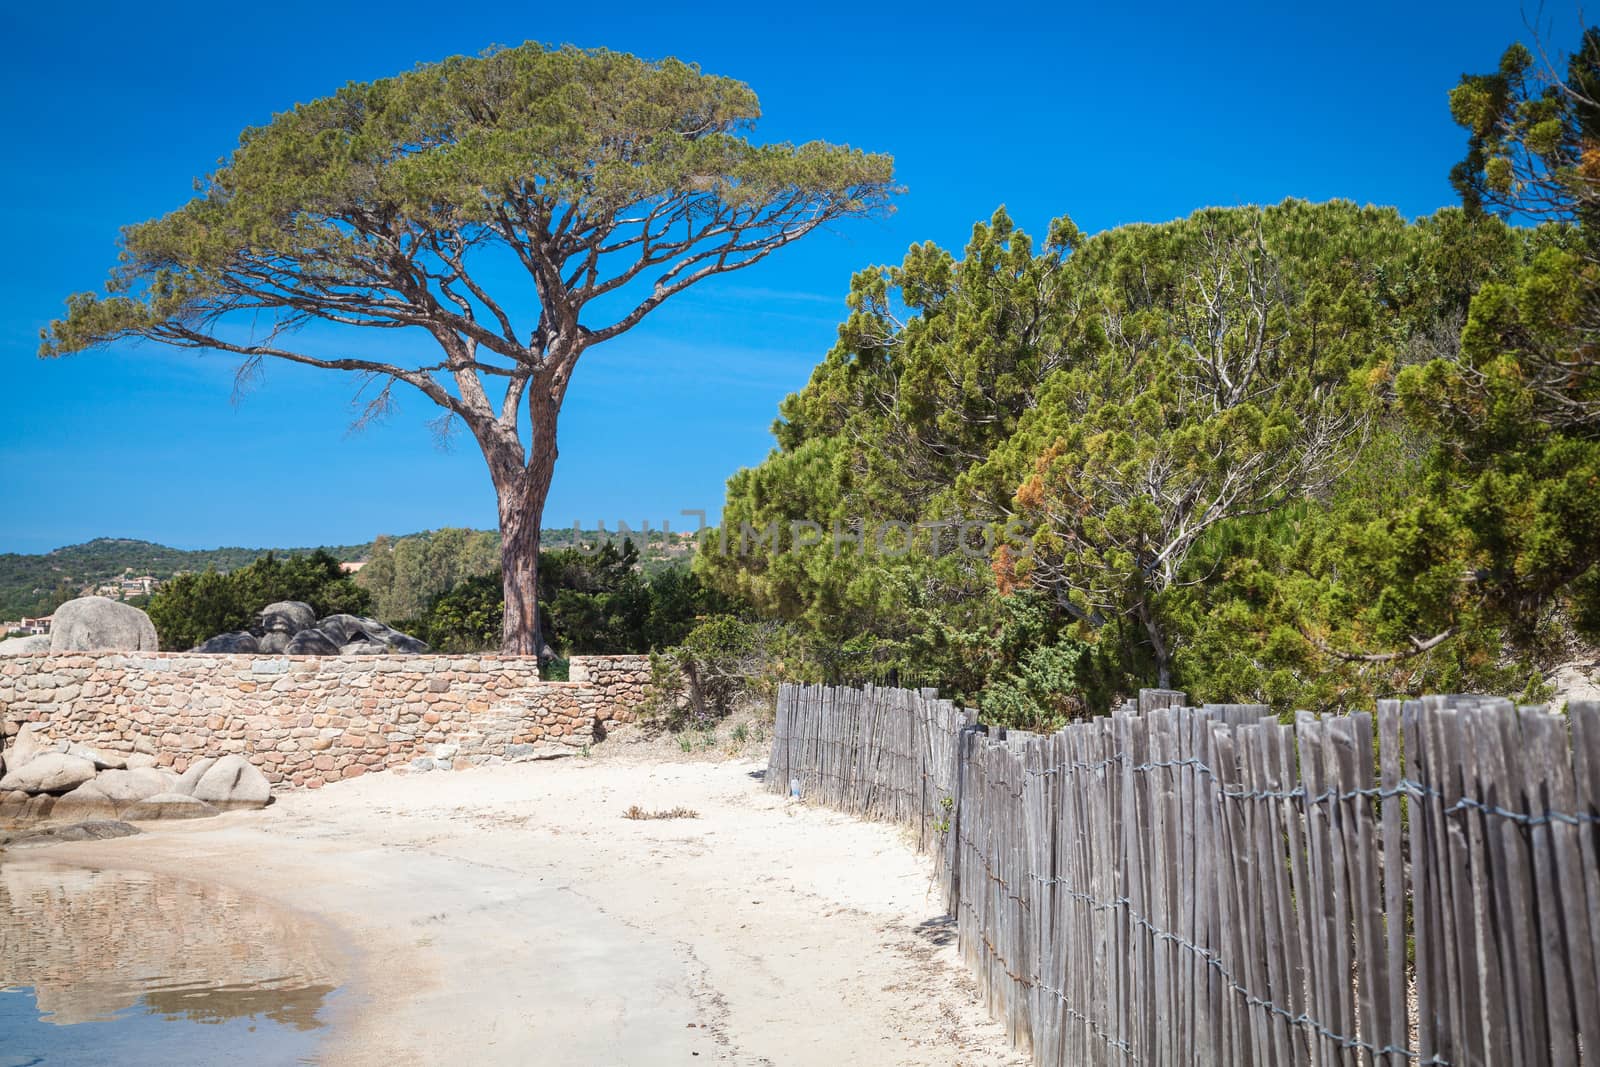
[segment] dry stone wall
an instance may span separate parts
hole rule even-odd
[[[87,652],[19,656],[0,660],[0,727],[9,738],[26,722],[37,722],[49,736],[119,752],[144,752],[180,772],[198,758],[243,753],[276,785],[312,787],[426,759],[429,766],[455,767],[531,758],[600,740],[610,724],[631,721],[649,680],[649,659],[643,656],[573,657],[570,682],[542,681],[533,659],[501,656],[415,655],[327,657],[128,652]]]

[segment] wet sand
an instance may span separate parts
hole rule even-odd
[[[307,930],[321,930],[317,959],[342,991],[328,1010],[320,1058],[328,1064],[489,1063],[654,1064],[694,1060],[747,1064],[1024,1064],[978,1002],[932,890],[928,865],[896,830],[796,804],[761,791],[757,762],[662,762],[611,758],[577,759],[418,775],[383,774],[280,798],[271,808],[191,823],[154,826],[138,837],[14,851],[5,865],[63,864],[156,871],[235,888],[305,917]],[[621,816],[634,803],[651,810],[687,806],[700,818],[634,822]]]

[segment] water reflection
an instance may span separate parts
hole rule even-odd
[[[147,1010],[171,1019],[184,1019],[192,1022],[214,1024],[241,1017],[261,1017],[302,1031],[314,1029],[322,1024],[317,1016],[326,997],[336,988],[330,984],[297,985],[282,982],[248,987],[233,986],[187,987],[148,990],[142,999]]]
[[[224,886],[142,871],[86,869],[45,862],[11,860],[0,864],[0,989],[32,989],[38,1020],[60,1026],[152,1015],[168,1021],[214,1025],[253,1020],[239,1029],[253,1034],[262,1029],[304,1033],[321,1026],[319,1015],[337,982],[319,930],[297,916]],[[9,996],[11,1025],[19,1025],[15,999]]]

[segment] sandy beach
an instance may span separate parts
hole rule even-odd
[[[931,887],[928,863],[895,831],[767,794],[759,782],[762,761],[679,762],[614,751],[594,757],[446,772],[375,775],[316,791],[284,794],[268,809],[184,824],[152,825],[136,837],[14,851],[4,861],[15,870],[55,864],[164,872],[232,888],[303,917],[341,988],[327,1009],[320,1056],[328,1064],[511,1063],[629,1064],[710,1061],[744,1064],[982,1065],[1023,1063],[978,1001]],[[699,817],[643,822],[622,817],[635,804],[649,810],[688,807]]]

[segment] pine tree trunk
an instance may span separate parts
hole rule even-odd
[[[540,655],[544,652],[540,621],[538,599],[538,565],[541,518],[537,511],[531,516],[520,502],[502,500],[500,509],[501,551],[503,581],[502,652],[511,655]]]
[[[546,419],[535,419],[527,467],[496,479],[501,537],[504,606],[502,622],[502,652],[509,655],[533,655],[545,660],[551,653],[543,639],[538,600],[538,576],[542,515],[557,455],[553,410]]]

